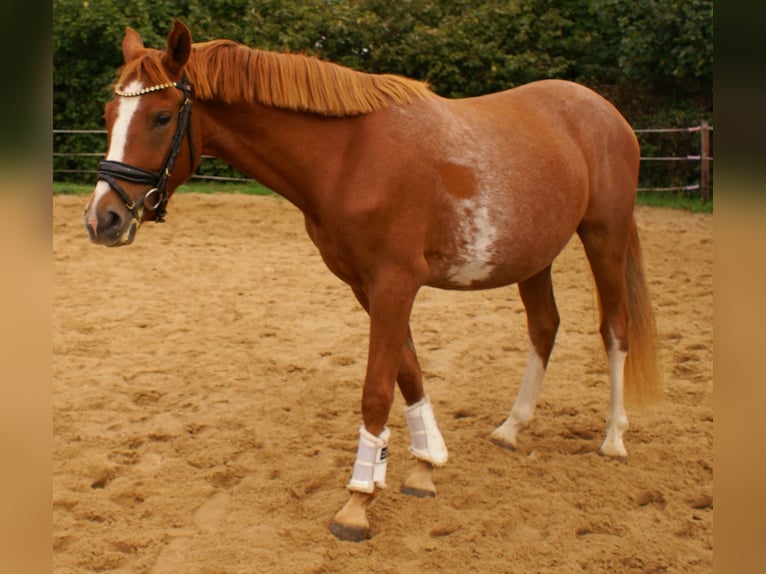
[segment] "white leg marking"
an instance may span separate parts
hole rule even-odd
[[[530,342],[529,360],[526,369],[518,394],[507,419],[493,431],[491,438],[496,441],[515,449],[517,445],[517,433],[526,426],[532,420],[537,401],[541,390],[545,372],[545,368],[543,360],[536,352],[534,345]]]
[[[127,136],[131,122],[140,102],[141,96],[121,97],[118,102],[116,119],[112,129],[110,144],[106,159],[113,161],[123,161],[127,142]],[[111,189],[106,182],[99,181],[96,186],[90,211],[89,224],[95,226],[95,215],[99,200]],[[142,82],[135,81],[125,86],[124,91],[139,91],[143,86]],[[90,221],[93,217],[94,221]]]
[[[606,428],[606,436],[600,450],[603,455],[625,458],[627,454],[623,440],[623,434],[628,427],[628,420],[624,405],[623,387],[624,383],[624,366],[627,354],[618,348],[616,339],[612,336],[613,346],[608,352],[611,388],[611,395]]]

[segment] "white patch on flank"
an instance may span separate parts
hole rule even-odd
[[[116,161],[124,161],[124,157],[128,131],[133,118],[140,102],[141,96],[133,97],[119,97],[116,119],[112,131],[110,145],[106,158],[107,160]],[[93,202],[91,208],[91,214],[95,214],[99,200],[111,189],[107,183],[103,181],[99,181],[95,188]],[[142,83],[138,81],[133,81],[122,89],[127,92],[137,91],[144,87]]]
[[[501,235],[500,225],[506,217],[497,199],[498,190],[504,181],[498,177],[502,172],[496,167],[497,147],[492,138],[477,138],[475,127],[460,116],[445,108],[440,108],[438,113],[442,122],[440,133],[443,141],[444,160],[448,163],[471,170],[475,182],[474,196],[466,198],[451,198],[457,225],[454,231],[457,242],[457,257],[447,273],[449,282],[456,287],[466,287],[488,280],[495,267],[496,243]]]
[[[463,247],[459,257],[459,262],[450,269],[449,278],[452,283],[462,286],[469,286],[474,283],[488,279],[494,267],[491,261],[494,253],[494,244],[498,237],[498,230],[491,220],[489,208],[479,195],[477,198],[465,199],[456,201],[456,210],[459,220],[458,237]]]

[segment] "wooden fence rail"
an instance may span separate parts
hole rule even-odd
[[[689,133],[700,132],[699,154],[692,154],[684,156],[666,156],[640,157],[642,162],[659,161],[663,162],[684,161],[698,162],[700,167],[700,183],[682,187],[654,188],[639,188],[639,191],[668,191],[683,190],[687,191],[700,190],[701,198],[706,201],[711,200],[712,188],[712,177],[711,179],[713,157],[711,153],[711,134],[714,128],[706,121],[702,121],[700,125],[686,128],[651,128],[634,130],[636,134],[661,133]]]
[[[640,157],[641,162],[672,162],[683,161],[699,163],[699,183],[678,187],[664,187],[638,188],[641,192],[662,191],[690,191],[699,190],[701,198],[706,201],[710,200],[712,192],[712,169],[713,157],[711,153],[711,135],[713,128],[707,121],[703,121],[700,125],[686,128],[650,128],[634,130],[636,134],[662,133],[700,133],[699,153],[682,156],[662,156]],[[254,180],[242,177],[215,176],[194,174],[192,179],[234,182],[249,182]],[[54,129],[52,135],[70,135],[75,136],[89,134],[101,135],[106,136],[106,130],[84,130],[66,129],[62,130]],[[102,157],[104,152],[65,152],[55,151],[55,142],[53,157]],[[79,169],[59,169],[53,168],[54,178],[56,174],[93,173],[95,170]],[[212,159],[212,156],[203,156],[203,159]]]

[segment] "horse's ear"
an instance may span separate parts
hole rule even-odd
[[[187,62],[191,52],[191,33],[188,27],[180,21],[176,20],[173,27],[168,36],[167,49],[163,62],[169,72],[172,74],[179,72]]]
[[[138,50],[144,48],[144,45],[142,40],[138,33],[133,29],[129,27],[126,27],[125,34],[122,44],[122,51],[124,59],[126,63],[136,57]]]

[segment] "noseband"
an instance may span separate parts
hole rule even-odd
[[[169,152],[159,172],[152,172],[119,161],[103,160],[99,162],[97,170],[97,179],[105,181],[118,195],[134,216],[137,226],[142,216],[138,207],[116,180],[120,180],[153,186],[144,196],[140,203],[154,213],[154,221],[163,223],[168,197],[166,187],[167,181],[172,174],[176,158],[182,146],[184,135],[188,132],[190,159],[190,165],[193,170],[194,163],[194,145],[190,120],[191,114],[191,87],[185,75],[181,82],[166,83],[131,92],[125,92],[117,88],[114,93],[122,97],[134,97],[174,87],[184,92],[184,101],[180,109],[176,129]]]

